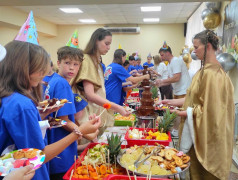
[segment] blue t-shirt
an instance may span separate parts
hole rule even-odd
[[[50,99],[55,98],[62,99],[66,99],[70,102],[73,102],[71,103],[66,103],[63,107],[59,109],[57,113],[57,117],[63,116],[67,115],[69,119],[73,122],[75,122],[74,118],[74,114],[76,113],[74,101],[74,96],[71,87],[67,81],[66,79],[56,73],[55,73],[49,82],[45,92],[45,96],[49,97]],[[72,165],[74,162],[74,156],[77,155],[77,145],[76,141],[66,148],[63,152],[58,155],[59,158],[55,158],[50,161],[49,164],[49,168],[50,174],[63,173],[67,171]],[[48,141],[49,145],[65,137],[70,134],[70,132],[61,127],[59,128],[55,128],[47,131]],[[51,114],[49,115],[53,117],[55,116],[55,112]]]
[[[129,74],[132,70],[134,70],[137,68],[135,66],[131,65],[129,65],[128,70],[127,70]]]
[[[121,100],[122,82],[125,82],[127,78],[131,76],[125,69],[122,65],[115,63],[113,63],[108,66],[107,67],[104,75],[105,79],[106,98],[110,101],[111,101],[117,104],[120,104]]]
[[[15,149],[34,148],[42,150],[46,147],[45,146],[42,136],[41,130],[38,121],[41,121],[41,118],[37,109],[35,105],[32,100],[25,96],[21,94],[17,93],[13,93],[13,94],[7,97],[2,98],[2,105],[0,108],[0,138],[1,136],[0,145],[0,154],[2,154],[5,149],[9,146],[15,144]],[[35,173],[33,180],[49,180],[49,176],[46,165],[44,163]]]
[[[139,70],[143,70],[144,68],[143,69],[142,65],[137,65],[135,66],[137,71]]]
[[[155,65],[152,63],[149,64],[148,62],[145,62],[143,65],[143,66],[146,65],[149,67],[153,67]]]
[[[81,96],[76,93],[74,93],[74,100],[76,112],[78,112],[84,109],[88,104],[88,102],[84,100]]]
[[[48,75],[43,78],[43,81],[47,83],[49,82],[54,75],[56,73],[51,74],[53,75],[48,76]],[[48,85],[43,84],[43,92],[45,92],[45,90],[47,86]]]

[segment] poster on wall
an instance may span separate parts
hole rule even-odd
[[[223,42],[222,51],[233,55],[237,62],[238,60],[238,10],[237,12],[238,6],[238,0],[235,0],[226,6],[225,11],[224,24],[223,29],[224,27],[223,34]]]

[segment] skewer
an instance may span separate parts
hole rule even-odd
[[[88,164],[87,160],[85,160],[86,164],[88,177],[89,177],[89,175]]]
[[[69,180],[71,180],[74,172],[74,168],[71,172],[71,174]]]
[[[108,170],[109,168],[110,161],[109,152],[109,148],[107,152],[108,152],[107,156],[108,154]]]
[[[104,110],[97,116],[99,117],[104,113],[106,109],[102,109]]]
[[[75,161],[74,166],[74,170],[76,173],[76,154],[74,157],[74,163]]]
[[[127,174],[129,178],[129,180],[131,180],[131,178],[127,168],[126,167]]]
[[[44,113],[49,105],[48,103],[43,110]]]

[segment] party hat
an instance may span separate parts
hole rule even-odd
[[[138,57],[138,52],[137,50],[135,57],[134,55],[135,60],[137,60],[139,56]]]
[[[39,45],[38,39],[38,35],[35,22],[34,20],[33,13],[31,10],[30,12],[27,19],[23,25],[22,26],[20,30],[15,39],[15,40],[27,42],[32,43],[38,45]]]
[[[120,43],[118,49],[122,49],[121,45]]]
[[[152,58],[151,53],[149,53],[147,57],[148,57]]]
[[[165,40],[164,43],[162,47],[162,49],[167,50],[168,48],[168,46]]]
[[[68,46],[75,48],[79,48],[78,41],[78,30],[75,30],[73,34],[70,38],[67,44],[65,45]]]

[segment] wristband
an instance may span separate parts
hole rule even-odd
[[[74,127],[74,131],[73,132],[78,135],[78,138],[79,140],[82,139],[83,134],[81,132],[78,127]]]

